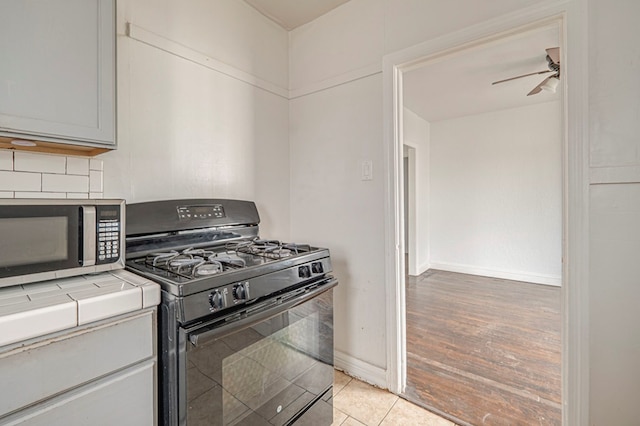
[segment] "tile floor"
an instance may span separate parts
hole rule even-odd
[[[454,426],[454,423],[440,417],[393,394],[355,379],[339,371],[335,371],[333,404],[334,410],[334,420],[333,425],[352,426],[391,426],[395,425],[402,426],[410,425],[415,426]]]

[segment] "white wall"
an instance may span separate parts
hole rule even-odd
[[[429,267],[430,251],[429,247],[430,229],[429,197],[430,175],[428,166],[430,153],[430,123],[426,121],[407,108],[403,108],[403,143],[413,149],[413,159],[410,188],[413,184],[410,195],[411,199],[409,203],[411,210],[409,214],[409,219],[414,230],[413,234],[409,235],[410,249],[408,273],[415,276],[425,272]]]
[[[289,186],[288,99],[245,80],[248,76],[286,90],[288,86],[288,33],[243,2],[228,0],[183,2],[176,0],[151,1],[145,0],[118,0],[118,150],[101,156],[105,164],[104,196],[125,198],[129,202],[174,198],[200,197],[248,199],[256,201],[262,220],[263,236],[285,239],[289,237]],[[134,24],[134,28],[150,32],[155,38],[144,42],[126,35],[126,23]],[[184,53],[207,58],[204,65],[179,55]],[[209,63],[225,64],[219,69],[204,66]],[[177,44],[180,50],[168,50]]]
[[[336,362],[344,367],[343,359],[357,353],[359,360],[379,368],[385,365],[386,342],[384,338],[385,321],[382,304],[385,298],[384,277],[384,225],[382,213],[384,209],[382,169],[382,148],[379,142],[382,130],[382,119],[379,100],[382,95],[382,80],[380,74],[319,92],[313,96],[291,100],[290,112],[291,128],[291,222],[293,239],[330,248],[335,274],[341,282],[334,292]],[[361,181],[361,163],[365,160],[373,161],[373,180]]]
[[[589,9],[589,89],[590,104],[589,119],[591,199],[590,217],[589,338],[590,399],[589,403],[590,425],[638,425],[638,396],[640,392],[640,93],[640,26],[636,23],[640,12],[640,3],[632,0],[606,2],[589,0]]]
[[[341,283],[336,293],[336,347],[339,365],[371,382],[386,386],[386,334],[384,218],[385,210],[384,179],[382,117],[383,102],[381,80],[382,58],[387,53],[464,28],[470,25],[541,2],[534,0],[495,0],[491,1],[459,0],[450,3],[433,0],[353,0],[314,21],[290,32],[290,87],[295,98],[291,103],[290,123],[291,163],[291,231],[293,239],[325,240],[331,249],[337,275]],[[359,160],[374,159],[374,179],[370,182],[357,182]],[[331,185],[330,189],[318,190],[324,196],[315,196],[309,189],[317,190],[325,182]],[[298,112],[307,108],[317,114],[314,120]],[[323,215],[314,212],[325,212],[330,208],[334,213]],[[312,161],[315,167],[300,167]],[[324,145],[316,148],[314,141]],[[314,137],[319,131],[324,137]]]
[[[561,105],[559,101],[545,103],[440,121],[431,122],[430,160],[427,167],[430,175],[429,202],[430,220],[429,227],[430,257],[430,268],[545,284],[560,285],[562,272],[562,148]]]

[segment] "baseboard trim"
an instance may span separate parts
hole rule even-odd
[[[334,350],[334,363],[336,369],[343,371],[349,375],[367,383],[374,385],[381,388],[388,389],[387,385],[386,370],[353,357],[340,351]]]
[[[420,264],[418,267],[418,275],[420,275],[427,271],[427,270],[431,269],[431,264],[428,262],[427,262]]]
[[[429,269],[435,269],[466,274],[484,276],[496,278],[540,284],[561,287],[562,280],[560,276],[542,275],[523,272],[506,271],[486,268],[477,267],[469,265],[458,264],[442,262],[430,262]]]

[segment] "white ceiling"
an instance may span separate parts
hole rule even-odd
[[[529,73],[548,69],[545,49],[559,46],[559,31],[556,25],[545,29],[540,29],[453,54],[439,59],[427,62],[422,67],[403,73],[404,92],[403,97],[405,106],[429,122],[517,107],[559,99],[560,90],[555,94],[544,90],[535,95],[526,96],[534,87],[551,74],[535,75],[495,85],[492,82]]]
[[[244,1],[256,9],[261,13],[287,30],[291,30],[297,27],[307,23],[350,0],[246,0]]]

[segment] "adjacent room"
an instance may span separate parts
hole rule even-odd
[[[556,55],[560,48],[557,24],[523,32],[431,60],[427,60],[403,74],[404,130],[405,221],[407,338],[407,398],[462,424],[482,424],[489,418],[495,424],[522,424],[533,419],[540,424],[559,424],[561,420],[561,364],[562,188],[562,91],[539,87],[556,76],[559,58],[547,58],[547,52]]]

